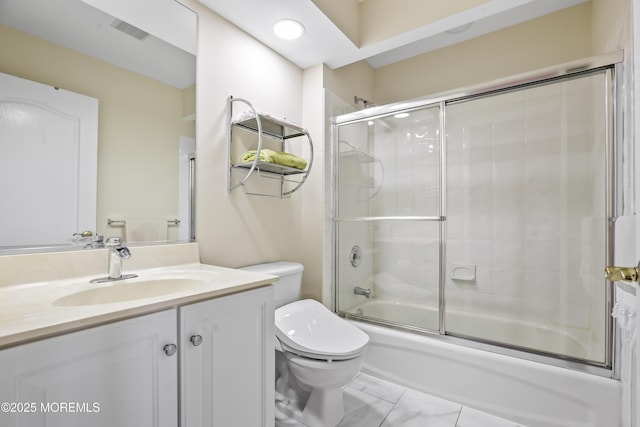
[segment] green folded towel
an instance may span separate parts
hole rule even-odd
[[[289,153],[276,151],[268,149],[262,149],[260,152],[259,160],[265,162],[291,167],[303,170],[307,167],[307,161],[301,158]],[[257,150],[251,150],[244,153],[242,157],[242,162],[253,162],[255,158]]]

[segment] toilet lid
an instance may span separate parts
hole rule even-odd
[[[322,359],[341,360],[355,358],[365,351],[369,338],[367,334],[330,311],[322,304],[314,300],[307,299],[294,302],[278,308],[275,313],[276,336],[284,346],[294,353],[311,358]]]

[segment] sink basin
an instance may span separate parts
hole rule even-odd
[[[112,282],[108,284],[98,285],[94,288],[77,292],[60,298],[54,301],[52,305],[59,306],[76,306],[104,304],[134,300],[159,296],[196,289],[205,285],[205,281],[197,279],[179,278],[168,278],[164,279],[143,280],[120,282]]]

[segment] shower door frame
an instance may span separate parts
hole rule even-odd
[[[619,181],[622,175],[622,140],[618,137],[618,130],[622,125],[619,115],[620,109],[619,100],[616,95],[616,87],[622,87],[618,82],[621,78],[621,65],[624,59],[623,51],[592,57],[497,80],[484,84],[438,94],[361,110],[331,118],[331,185],[332,215],[331,244],[333,255],[331,281],[332,301],[338,314],[347,318],[377,324],[396,329],[414,332],[461,345],[590,373],[606,377],[618,378],[616,351],[618,344],[614,333],[616,320],[608,314],[605,321],[605,359],[603,363],[559,355],[552,355],[533,349],[524,349],[504,343],[492,342],[473,337],[463,337],[447,334],[445,322],[446,312],[445,284],[446,252],[446,121],[446,104],[492,95],[601,71],[605,73],[605,100],[608,116],[605,122],[605,175],[606,202],[605,259],[606,265],[612,264],[614,252],[614,231],[615,221],[622,212],[622,186]],[[363,318],[339,310],[338,291],[338,269],[337,230],[340,220],[338,216],[337,161],[335,145],[339,127],[345,125],[436,106],[440,109],[440,207],[440,216],[430,218],[401,217],[405,219],[422,219],[440,222],[439,243],[439,330],[431,330],[410,326],[405,326],[379,319]],[[606,311],[610,313],[614,303],[613,283],[606,280]],[[399,219],[394,216],[375,219]],[[355,220],[367,221],[366,217]]]

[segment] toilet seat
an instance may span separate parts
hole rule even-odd
[[[368,335],[359,329],[330,311],[322,304],[314,300],[308,299],[290,303],[277,309],[275,313],[275,333],[284,350],[307,358],[331,361],[332,360],[344,360],[356,358],[365,352],[369,339]]]

